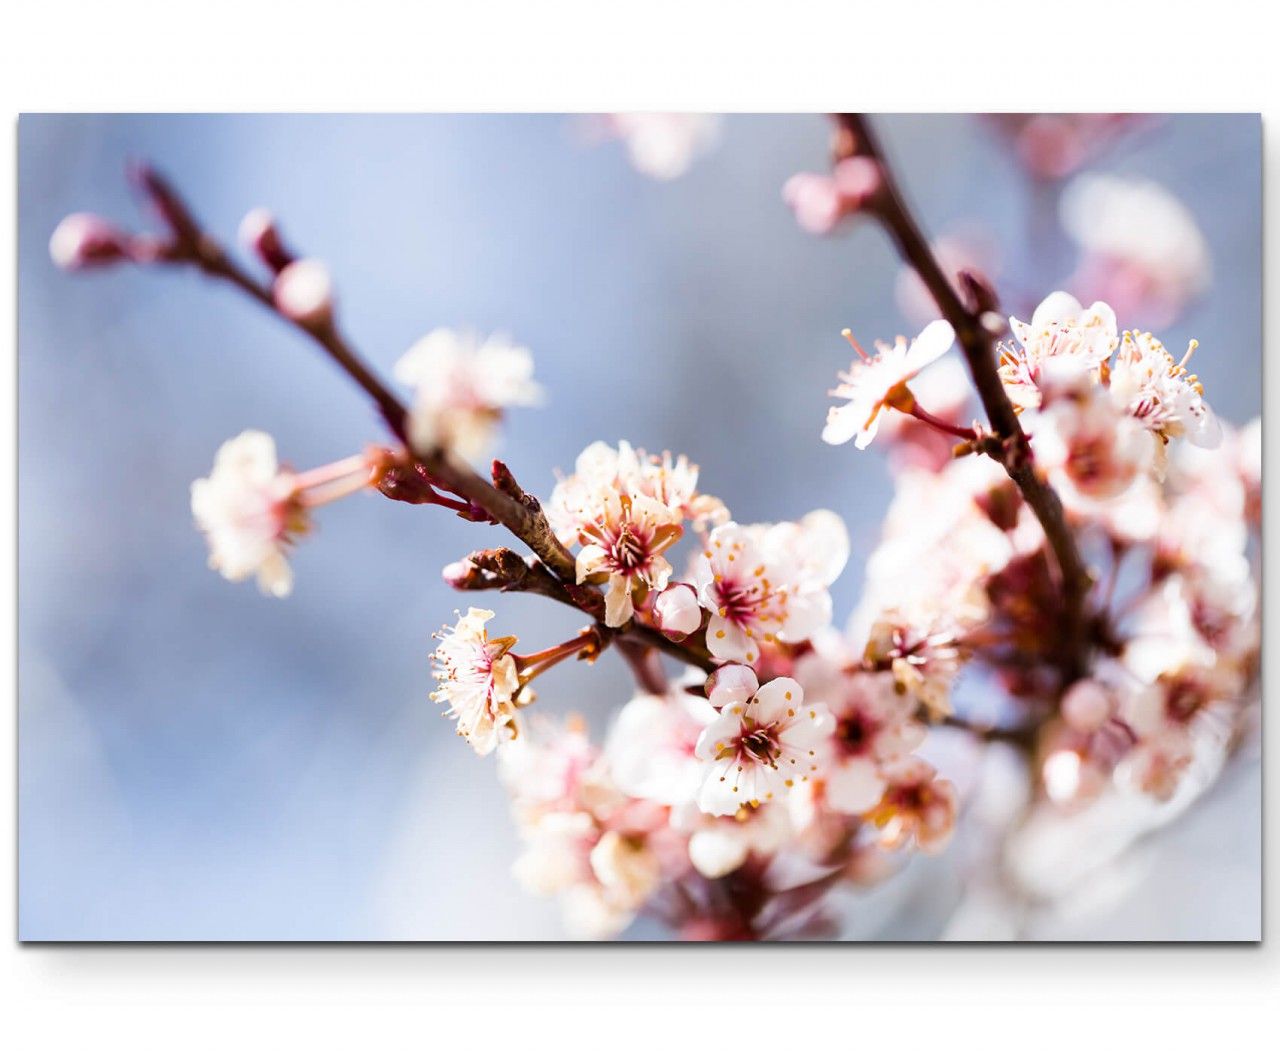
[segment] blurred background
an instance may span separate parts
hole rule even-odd
[[[656,179],[638,169],[604,123],[580,117],[25,117],[19,125],[19,937],[29,940],[561,939],[558,906],[523,892],[509,874],[518,845],[492,762],[464,748],[428,698],[430,634],[467,602],[441,584],[440,567],[471,549],[503,541],[500,532],[367,494],[322,510],[317,534],[297,549],[295,595],[281,603],[211,573],[189,510],[189,482],[207,473],[219,443],[249,426],[272,432],[286,461],[310,468],[382,437],[366,401],[298,335],[238,294],[188,273],[127,269],[68,276],[49,261],[48,238],[63,215],[84,209],[133,225],[141,222],[123,173],[130,159],[149,159],[173,179],[208,226],[229,242],[250,207],[272,208],[290,245],[331,265],[345,330],[384,374],[416,338],[440,324],[504,330],[532,348],[549,405],[511,415],[500,452],[526,486],[543,494],[595,438],[688,453],[740,521],[793,518],[822,505],[842,514],[853,536],[853,559],[833,591],[839,620],[850,611],[891,490],[882,460],[818,441],[835,372],[847,365],[844,325],[865,340],[918,330],[921,320],[888,243],[870,226],[822,239],[801,230],[780,194],[791,174],[825,170],[830,128],[821,116],[726,117],[680,178]],[[960,116],[895,116],[879,127],[926,229],[990,270],[1009,310],[1028,313],[1041,295],[1065,283],[1081,296],[1131,297],[1121,327],[1156,328],[1173,349],[1198,336],[1196,369],[1218,414],[1239,425],[1261,412],[1260,121],[1250,116],[1192,115],[1129,122],[1065,163],[1045,162],[1021,122]],[[1260,935],[1260,760],[1249,752],[1173,826],[1145,840],[1105,891],[1032,923],[1027,935],[1053,939],[1255,938]],[[1175,296],[1089,262],[1127,212],[1099,231],[1067,231],[1079,171],[1160,183],[1195,230],[1157,255],[1196,265]],[[913,862],[902,880],[848,904],[852,937],[923,940],[944,934],[964,881],[955,854]],[[631,693],[626,666],[610,655],[594,667],[562,666],[540,683],[540,709],[582,712],[598,730]],[[501,628],[537,648],[569,636],[582,620],[535,597],[491,596]],[[662,936],[640,922],[629,936]]]

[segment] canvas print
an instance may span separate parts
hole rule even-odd
[[[1261,492],[1260,121],[1241,114],[620,115],[26,115],[19,125],[19,936],[26,941],[836,941],[1253,941],[1261,938],[1260,558]]]

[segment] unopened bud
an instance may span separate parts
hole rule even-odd
[[[461,560],[448,564],[442,571],[444,581],[454,589],[466,591],[473,590],[507,589],[520,588],[531,575],[531,568],[518,554],[508,548],[499,548],[475,551]]]
[[[836,226],[843,215],[840,193],[831,177],[810,173],[799,173],[788,180],[783,189],[783,198],[794,211],[796,220],[800,226],[811,233],[820,234],[830,233]]]
[[[1112,704],[1110,696],[1106,689],[1095,680],[1085,679],[1076,682],[1064,695],[1061,706],[1063,718],[1075,730],[1086,733],[1096,731],[1111,716]]]
[[[722,707],[726,705],[743,704],[755,694],[759,686],[758,678],[751,667],[743,663],[730,662],[720,666],[707,677],[705,689],[707,696],[716,705]]]
[[[127,258],[128,237],[100,217],[87,213],[76,213],[66,217],[60,222],[50,238],[49,249],[52,260],[58,267],[68,270],[76,270],[112,264]]]
[[[294,256],[285,249],[281,240],[272,214],[264,208],[257,208],[250,211],[243,219],[239,228],[239,240],[274,272],[279,273],[290,264],[294,262]]]
[[[442,571],[442,576],[445,583],[456,590],[468,590],[474,588],[474,583],[478,580],[479,569],[468,560],[464,559],[447,564]]]
[[[694,587],[684,583],[678,583],[668,587],[659,594],[654,603],[654,612],[657,626],[669,639],[680,641],[698,629],[701,623],[702,613]]]
[[[880,192],[883,186],[883,174],[880,164],[872,158],[856,156],[839,161],[833,171],[834,183],[841,197],[843,208],[846,213],[863,208]]]
[[[322,262],[311,258],[292,262],[280,272],[275,281],[273,290],[275,303],[282,314],[294,321],[305,324],[317,324],[326,322],[332,317],[333,303],[332,283],[328,270]]]

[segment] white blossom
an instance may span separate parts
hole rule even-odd
[[[692,565],[691,578],[703,607],[710,612],[706,635],[708,649],[718,660],[756,662],[763,648],[779,643],[800,643],[831,620],[831,601],[828,588],[843,569],[849,553],[847,532],[838,516],[826,510],[816,510],[796,523],[748,525],[726,524],[713,530]]]
[[[447,627],[438,635],[440,642],[432,656],[433,674],[440,684],[432,694],[433,700],[448,704],[447,715],[456,720],[458,733],[481,755],[489,754],[501,742],[516,737],[515,697],[520,688],[517,666],[509,651],[516,641],[514,637],[490,638],[485,627],[495,612],[472,607],[453,627]]]
[[[263,592],[282,598],[291,592],[293,575],[285,556],[290,542],[309,528],[307,511],[298,500],[295,474],[279,468],[274,440],[264,432],[249,430],[221,445],[210,476],[193,482],[191,489],[191,509],[198,525],[205,534],[210,548],[209,566],[233,582],[255,575]]]
[[[1067,363],[1091,375],[1095,374],[1110,357],[1118,342],[1115,314],[1107,303],[1095,302],[1086,310],[1074,297],[1060,291],[1051,294],[1040,303],[1028,324],[1012,317],[1009,322],[1017,343],[1001,343],[999,373],[1014,407],[1031,408],[1039,406],[1041,401],[1041,386],[1045,369],[1051,363]]]
[[[662,554],[680,538],[681,530],[678,520],[667,507],[643,495],[608,493],[595,520],[581,528],[581,537],[585,543],[576,558],[577,582],[606,583],[606,626],[620,627],[632,618],[636,601],[643,601],[649,591],[664,589],[673,570]]]
[[[690,113],[633,112],[610,114],[607,123],[612,132],[623,140],[632,164],[638,171],[655,179],[666,181],[684,175],[697,157],[709,150],[719,136],[720,118],[714,115]]]
[[[1061,207],[1062,225],[1081,250],[1082,258],[1072,284],[1102,294],[1126,316],[1141,317],[1147,325],[1166,325],[1209,285],[1212,270],[1209,247],[1193,215],[1182,202],[1167,189],[1152,181],[1089,173],[1078,177],[1064,191]]]
[[[1203,387],[1195,376],[1188,373],[1185,365],[1197,346],[1193,341],[1182,361],[1175,360],[1160,341],[1151,334],[1125,332],[1110,373],[1110,390],[1117,402],[1146,427],[1166,441],[1185,436],[1193,445],[1211,448],[1219,445],[1222,435],[1221,427],[1203,396]]]
[[[409,349],[396,364],[395,377],[416,390],[409,421],[409,439],[418,451],[446,447],[466,459],[476,459],[488,451],[496,425],[508,407],[539,405],[544,395],[540,386],[532,379],[533,361],[529,350],[497,334],[482,340],[475,333],[439,328],[426,335]]]
[[[768,803],[797,783],[806,780],[818,770],[818,751],[824,748],[834,724],[830,713],[822,703],[805,704],[802,686],[791,678],[777,678],[760,687],[745,703],[731,699],[725,703],[718,717],[702,731],[695,751],[704,764],[704,781],[698,797],[699,807],[713,815],[733,815],[742,805]],[[719,703],[713,691],[712,705]]]
[[[865,449],[876,436],[881,410],[903,396],[907,383],[926,367],[946,353],[954,345],[955,335],[950,323],[939,320],[931,323],[912,341],[900,336],[892,346],[878,341],[876,355],[855,360],[847,372],[840,374],[841,383],[829,393],[849,402],[830,409],[822,437],[828,444],[839,445],[854,439],[857,449]]]

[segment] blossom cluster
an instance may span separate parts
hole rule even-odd
[[[1249,560],[1250,528],[1259,522],[1260,423],[1238,432],[1217,421],[1187,363],[1196,344],[1177,360],[1151,332],[1118,332],[1113,311],[1103,302],[1084,307],[1064,293],[1043,300],[1029,323],[1009,319],[1014,339],[1001,347],[1000,377],[1027,434],[1034,466],[1062,498],[1070,526],[1092,551],[1105,554],[1090,601],[1097,658],[1089,675],[1065,687],[1037,741],[1046,795],[1061,803],[1079,803],[1119,780],[1160,798],[1172,796],[1199,746],[1233,734],[1258,668],[1258,593]],[[1053,698],[1055,661],[1066,646],[1053,604],[1055,571],[1042,529],[1004,472],[993,461],[962,457],[931,462],[918,458],[900,467],[881,545],[868,560],[865,597],[854,618],[872,655],[889,656],[890,668],[911,656],[912,674],[933,682],[937,706],[960,663],[988,666],[1008,696],[1025,709]],[[887,351],[872,363],[854,363],[853,396],[865,406],[884,400],[911,370],[882,371]]]
[[[542,401],[529,350],[505,337],[437,329],[410,348],[394,373],[414,394],[402,404],[341,343],[327,268],[291,254],[261,209],[245,218],[244,239],[273,277],[261,286],[212,251],[174,195],[154,175],[146,185],[177,240],[128,235],[93,217],[71,216],[55,232],[50,251],[64,267],[185,260],[248,288],[324,346],[374,398],[396,441],[304,472],[280,462],[271,436],[249,430],[222,445],[209,476],[192,484],[191,509],[217,572],[283,598],[294,585],[288,557],[323,505],[362,491],[448,509],[464,519],[507,526],[534,554],[482,549],[445,568],[454,588],[537,592],[589,616],[592,623],[571,639],[523,652],[515,636],[490,633],[496,612],[474,605],[438,633],[430,659],[434,700],[477,756],[495,756],[523,845],[514,874],[532,892],[560,897],[571,932],[592,939],[617,935],[644,913],[691,939],[793,937],[831,932],[831,891],[886,880],[914,854],[943,852],[962,818],[965,782],[947,738],[1008,745],[1020,757],[1039,805],[1069,812],[1112,794],[1166,801],[1179,793],[1197,760],[1237,737],[1258,684],[1260,643],[1255,534],[1261,518],[1261,427],[1220,423],[1190,367],[1196,341],[1177,357],[1150,331],[1119,329],[1113,304],[1053,292],[990,353],[1003,324],[976,278],[951,316],[868,352],[845,330],[857,358],[839,376],[821,439],[887,450],[895,489],[851,616],[837,620],[830,591],[851,557],[844,521],[826,508],[783,522],[740,523],[687,456],[592,442],[542,505],[494,461],[489,484],[470,467],[489,450],[508,411]],[[1168,215],[1164,241],[1120,223],[1077,224],[1072,233],[1113,277],[1123,271],[1138,303],[1185,301],[1206,279],[1204,247]],[[803,227],[826,233],[860,210],[892,226],[899,204],[890,174],[864,137],[861,154],[839,155],[832,174],[795,176],[785,192]],[[532,683],[568,658],[592,661],[610,647],[629,661],[638,686],[596,745],[582,719],[557,720],[537,709]],[[634,114],[613,120],[638,166],[664,179],[680,174],[714,129],[695,117]],[[1063,120],[1016,129],[1046,155],[1045,179],[1067,175],[1101,124]],[[933,257],[912,271],[940,304],[949,281]],[[1095,183],[1085,214],[1096,219],[1117,187]],[[990,424],[975,420],[970,374]]]
[[[702,491],[699,468],[686,457],[594,442],[555,487],[545,508],[549,528],[572,555],[574,586],[602,590],[602,633],[643,629],[679,644],[692,659],[685,677],[641,690],[617,712],[602,746],[593,745],[582,720],[526,719],[532,680],[566,657],[594,658],[604,638],[583,636],[529,655],[516,653],[517,638],[488,634],[494,611],[473,607],[441,632],[432,659],[436,699],[477,754],[496,753],[524,847],[514,873],[530,891],[561,897],[570,931],[587,938],[616,936],[644,911],[689,937],[783,936],[822,931],[829,889],[887,878],[910,851],[940,852],[952,837],[962,804],[957,785],[930,761],[931,726],[972,726],[973,683],[1000,690],[984,720],[1030,750],[1044,799],[1072,809],[1113,787],[1169,798],[1198,751],[1235,727],[1258,663],[1258,600],[1248,557],[1249,529],[1260,513],[1259,426],[1238,432],[1217,422],[1185,357],[1176,360],[1150,332],[1118,331],[1112,308],[1054,293],[999,347],[999,379],[1026,432],[1030,464],[1061,497],[1071,529],[1108,557],[1089,600],[1092,658],[1085,675],[1065,684],[1059,671],[1065,631],[1056,609],[1056,569],[1044,529],[997,458],[983,456],[985,431],[971,421],[963,372],[948,354],[956,335],[945,321],[864,353],[841,376],[823,439],[889,446],[897,491],[866,569],[863,595],[843,631],[835,625],[830,589],[849,559],[849,535],[837,514],[818,509],[793,522],[738,524],[723,501]],[[224,446],[211,476],[193,487],[193,509],[211,544],[211,564],[233,579],[256,573],[268,592],[287,592],[286,546],[307,529],[313,506],[377,482],[398,460],[385,449],[301,475],[278,467],[271,438],[251,431]],[[505,409],[537,398],[526,350],[438,330],[409,352],[398,371],[402,380],[427,384],[410,417],[417,442],[477,457]],[[732,880],[758,892],[726,901],[719,887]]]
[[[606,625],[619,628],[636,619],[678,640],[699,642],[716,668],[705,681],[636,696],[619,713],[601,752],[591,749],[580,726],[567,730],[536,722],[524,736],[490,645],[475,640],[474,611],[460,621],[438,649],[438,670],[448,679],[439,692],[464,716],[477,699],[494,700],[514,732],[498,752],[527,848],[516,873],[533,889],[564,894],[567,917],[575,930],[591,937],[615,933],[655,896],[682,927],[707,916],[681,917],[678,905],[714,901],[706,885],[744,868],[781,874],[801,860],[830,877],[864,877],[869,855],[914,845],[931,852],[946,845],[958,808],[954,787],[916,754],[945,663],[941,642],[928,660],[915,649],[895,663],[892,644],[857,654],[833,627],[829,588],[847,562],[850,543],[836,514],[818,509],[795,522],[739,525],[721,501],[698,491],[698,468],[682,457],[648,455],[623,441],[616,447],[595,443],[579,456],[573,474],[561,480],[548,503],[549,518],[564,543],[577,546],[577,581],[606,587]],[[684,575],[679,579],[667,556],[687,526],[692,537]],[[466,670],[446,665],[461,638],[472,640],[473,661]],[[798,921],[781,915],[771,923],[782,930]],[[751,920],[719,919],[729,929]]]

